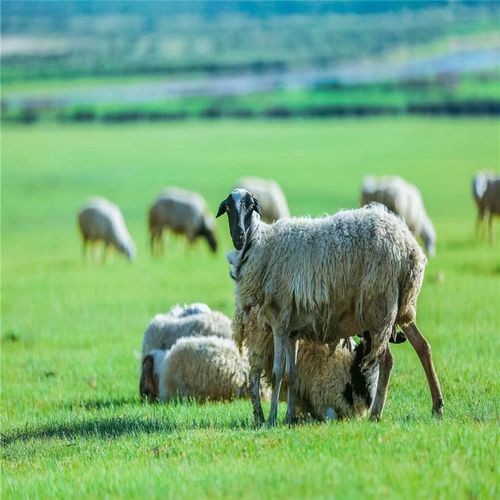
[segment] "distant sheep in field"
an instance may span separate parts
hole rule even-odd
[[[232,340],[213,336],[209,337],[192,337],[179,339],[170,350],[153,350],[143,358],[140,388],[141,395],[153,399],[158,399],[162,402],[185,398],[194,399],[199,402],[229,400],[246,396],[248,383],[248,361],[241,356]]]
[[[290,213],[286,199],[283,191],[276,181],[272,180],[263,179],[255,177],[243,177],[238,180],[235,187],[244,189],[253,194],[259,201],[263,221],[271,223],[282,218],[290,217]]]
[[[78,224],[83,242],[83,257],[85,260],[88,243],[94,244],[101,241],[104,245],[102,257],[102,261],[105,261],[107,250],[109,246],[113,247],[120,253],[125,254],[131,261],[135,256],[135,246],[127,228],[121,211],[116,205],[103,198],[95,197],[89,200],[78,212]],[[93,255],[95,258],[95,251]]]
[[[333,348],[341,341],[362,332],[370,332],[370,352],[363,357],[364,369],[376,360],[379,364],[379,374],[375,399],[371,409],[371,418],[380,419],[384,407],[393,361],[388,344],[397,324],[401,327],[417,353],[427,376],[435,415],[442,416],[443,402],[440,386],[432,361],[430,346],[416,326],[416,305],[423,279],[427,259],[406,224],[380,204],[374,203],[356,210],[345,210],[328,217],[283,219],[269,226],[261,221],[258,200],[245,190],[235,189],[220,205],[217,216],[228,213],[230,233],[236,252],[230,257],[237,309],[245,314],[253,307],[258,307],[259,328],[272,330],[273,337],[273,387],[269,423],[275,426],[281,383],[286,368],[288,390],[286,423],[295,421],[295,407],[297,395],[296,341],[300,339],[326,344]],[[261,378],[252,372],[250,382],[254,396]]]
[[[490,173],[480,172],[474,176],[472,183],[472,193],[477,206],[478,212],[476,227],[476,231],[479,235],[484,218],[488,213],[488,227],[489,237],[492,242],[494,238],[494,234],[492,224],[494,215],[500,215],[500,176]]]
[[[369,412],[374,399],[378,381],[379,367],[377,359],[367,368],[363,368],[363,359],[370,351],[370,338],[367,332],[357,346],[351,339],[346,340],[347,345],[341,344],[332,348],[326,345],[302,340],[298,342],[297,359],[297,378],[298,406],[304,415],[308,414],[319,420],[338,418],[363,417]],[[264,375],[264,380],[270,385],[272,381],[273,353],[273,335],[269,328],[262,328],[257,320],[257,308],[253,308],[246,315],[237,310],[233,319],[234,339],[240,349],[244,348],[248,355],[250,370],[250,378]],[[256,423],[264,420],[259,394],[256,395],[250,392]]]
[[[184,234],[191,244],[199,237],[205,238],[214,254],[217,248],[217,243],[215,235],[215,219],[209,212],[206,202],[200,194],[176,188],[168,188],[161,193],[151,206],[148,213],[148,220],[150,236],[150,247],[152,253],[163,253],[163,232],[168,230],[176,234]]]
[[[383,177],[379,178],[371,177],[366,177],[363,182],[361,196],[361,206],[365,205],[371,202],[376,202],[381,203],[394,213],[402,218],[406,223],[411,231],[416,237],[420,237],[428,254],[431,256],[435,255],[436,245],[436,233],[433,225],[426,212],[421,194],[417,187],[411,184],[399,177]]]
[[[142,352],[142,357],[146,356],[151,350],[169,350],[181,337],[202,336],[216,336],[224,338],[232,338],[232,333],[231,320],[223,314],[217,311],[213,311],[205,304],[188,304],[182,307],[176,305],[166,314],[157,314],[151,321],[146,329],[143,337]]]

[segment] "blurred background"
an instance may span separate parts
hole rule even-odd
[[[1,1],[2,121],[21,123],[41,121],[72,122],[105,122],[234,118],[243,119],[418,114],[463,115],[500,115],[500,1],[429,1],[235,2],[79,1]]]

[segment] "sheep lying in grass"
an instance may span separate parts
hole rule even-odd
[[[239,352],[232,340],[211,336],[209,337],[192,337],[179,339],[170,350],[153,350],[144,357],[142,364],[142,372],[140,386],[141,395],[153,399],[158,399],[162,402],[178,399],[190,398],[199,402],[229,400],[244,397],[247,393],[248,371],[248,362]]]
[[[488,229],[490,241],[493,241],[494,235],[492,225],[494,215],[500,215],[500,177],[492,173],[480,172],[474,176],[472,184],[472,193],[478,209],[478,213],[476,225],[476,231],[479,235],[486,214],[488,214]]]
[[[309,414],[316,419],[362,417],[368,413],[374,400],[379,374],[378,359],[369,366],[363,369],[363,359],[370,351],[370,338],[367,332],[357,346],[350,338],[348,346],[343,344],[333,348],[313,342],[299,341],[297,355],[297,378],[298,406],[304,415]],[[264,382],[271,384],[272,380],[273,352],[273,337],[270,329],[261,327],[258,321],[258,308],[252,308],[246,315],[237,310],[233,319],[234,340],[240,349],[244,349],[248,354],[250,370],[250,379],[259,380],[264,375]],[[260,424],[264,420],[258,385],[254,394],[250,385],[250,396],[252,401],[255,423]]]
[[[135,256],[135,246],[126,225],[121,211],[116,205],[103,198],[95,197],[89,200],[78,212],[78,223],[83,242],[83,258],[86,258],[87,243],[94,244],[101,241],[104,245],[104,249],[101,261],[105,261],[107,250],[109,246],[113,247],[120,253],[125,254],[131,261]]]
[[[442,394],[432,361],[429,345],[416,326],[416,303],[423,279],[426,257],[403,221],[379,204],[374,204],[355,210],[344,210],[332,216],[314,219],[306,218],[283,219],[271,225],[261,222],[258,200],[245,190],[233,191],[220,205],[217,216],[228,213],[230,234],[237,253],[232,274],[237,284],[235,291],[237,308],[245,314],[253,307],[259,307],[259,328],[272,330],[274,346],[272,378],[273,389],[269,423],[275,426],[281,383],[285,368],[288,379],[287,422],[294,422],[297,391],[296,341],[301,338],[333,346],[359,332],[370,332],[370,351],[363,359],[363,366],[368,367],[377,359],[380,365],[376,395],[371,411],[372,418],[379,419],[382,413],[393,363],[388,343],[396,325],[400,325],[417,353],[424,368],[432,395],[434,414],[441,416],[443,409]],[[251,384],[254,388],[259,382],[252,374]]]
[[[380,178],[368,177],[363,180],[361,199],[361,205],[365,205],[371,202],[376,202],[381,203],[397,215],[399,215],[407,224],[411,232],[417,237],[421,238],[428,254],[432,257],[435,253],[436,245],[436,233],[433,225],[426,212],[421,194],[417,187],[411,184],[399,177],[384,177]]]
[[[205,304],[190,304],[182,307],[178,306],[174,306],[167,314],[157,314],[149,324],[144,333],[142,348],[142,357],[146,356],[151,350],[165,350],[170,349],[181,337],[204,336],[216,336],[226,338],[231,338],[232,334],[231,320],[223,314],[217,311],[213,311]]]
[[[259,201],[263,220],[270,223],[280,219],[285,218],[290,216],[288,205],[283,191],[276,181],[272,180],[263,179],[255,177],[243,177],[237,181],[236,187],[244,189],[253,194]]]
[[[206,239],[211,249],[215,254],[217,247],[217,243],[215,235],[215,222],[207,207],[205,200],[200,194],[176,188],[168,188],[161,193],[149,209],[148,218],[151,251],[154,255],[157,249],[159,253],[163,253],[163,231],[168,229],[177,234],[184,234],[191,244],[200,236]]]

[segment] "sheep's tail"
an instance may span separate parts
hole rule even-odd
[[[403,271],[400,280],[398,311],[396,323],[403,327],[415,321],[416,319],[416,308],[417,300],[421,287],[423,281],[425,268],[427,263],[427,259],[418,245],[415,246],[410,253],[406,266],[403,266]]]
[[[244,323],[241,312],[235,312],[232,322],[233,340],[238,349],[241,356],[244,352],[246,336],[245,332]]]

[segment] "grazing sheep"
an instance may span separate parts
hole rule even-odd
[[[429,345],[416,326],[416,303],[423,279],[426,258],[407,226],[396,216],[379,204],[372,204],[356,210],[344,210],[332,216],[314,219],[306,218],[283,219],[271,225],[261,222],[258,200],[245,190],[237,189],[221,202],[217,216],[227,212],[232,241],[238,252],[232,273],[237,283],[235,290],[237,307],[244,313],[254,306],[259,306],[258,321],[261,327],[272,330],[274,347],[272,378],[273,386],[269,423],[275,426],[280,388],[285,366],[288,379],[287,422],[294,422],[297,384],[296,355],[296,339],[304,338],[334,347],[341,339],[350,337],[360,332],[370,332],[371,350],[363,359],[363,366],[368,367],[378,357],[380,371],[375,399],[371,412],[372,418],[379,419],[382,413],[393,363],[388,343],[396,324],[400,325],[418,355],[426,373],[433,401],[433,412],[442,416],[443,402],[439,382],[432,363]]]
[[[156,247],[161,254],[163,250],[163,231],[168,229],[177,234],[184,234],[191,244],[199,237],[204,237],[215,254],[217,247],[217,243],[215,235],[215,222],[213,216],[209,213],[206,202],[200,194],[175,188],[168,188],[161,193],[150,208],[148,214],[151,251],[154,255]]]
[[[255,177],[245,177],[238,180],[235,188],[241,188],[246,190],[259,200],[263,221],[271,223],[280,219],[290,217],[288,205],[283,191],[276,181],[272,180],[263,179]]]
[[[103,263],[105,261],[107,250],[109,246],[113,246],[120,253],[125,254],[131,261],[135,256],[135,246],[127,228],[121,211],[116,205],[103,198],[95,197],[89,200],[81,209],[78,213],[78,223],[83,242],[83,258],[86,258],[87,245],[89,242],[93,244],[100,241],[104,243],[104,249],[102,259]]]
[[[436,233],[433,225],[426,212],[421,194],[417,187],[411,184],[399,177],[383,177],[378,179],[373,177],[368,177],[363,180],[361,199],[361,206],[373,202],[378,202],[384,205],[406,222],[409,228],[414,235],[421,238],[429,256],[435,255],[436,245]]]
[[[298,405],[303,414],[309,414],[320,421],[329,418],[363,417],[368,413],[374,400],[379,371],[377,359],[369,368],[363,370],[363,359],[370,351],[370,339],[367,332],[357,346],[350,338],[347,345],[339,345],[335,348],[313,342],[299,340],[297,354],[297,381]],[[259,381],[263,373],[265,382],[271,384],[273,359],[273,336],[269,328],[261,329],[257,320],[258,315],[257,308],[253,308],[245,315],[237,310],[233,319],[234,339],[240,349],[244,348],[248,353],[250,369],[250,394],[253,406],[255,423],[260,424],[264,419],[258,391],[252,394],[252,379]]]
[[[494,237],[492,226],[492,220],[495,215],[500,215],[500,177],[490,173],[480,172],[473,177],[472,188],[473,196],[478,209],[478,213],[476,225],[476,232],[479,234],[485,216],[488,212],[488,229],[490,241],[493,241]]]
[[[211,336],[209,337],[198,337],[182,338],[168,351],[160,350],[152,351],[143,358],[140,387],[141,395],[165,402],[173,399],[192,398],[200,402],[227,400],[244,397],[247,392],[248,370],[248,361],[241,356],[232,340]]]
[[[168,314],[157,314],[149,324],[144,334],[142,348],[142,358],[154,349],[163,350],[170,349],[181,337],[204,336],[216,336],[226,338],[231,338],[232,334],[231,322],[229,318],[220,312],[210,310],[208,306],[204,304],[192,304],[182,307],[174,306]]]

